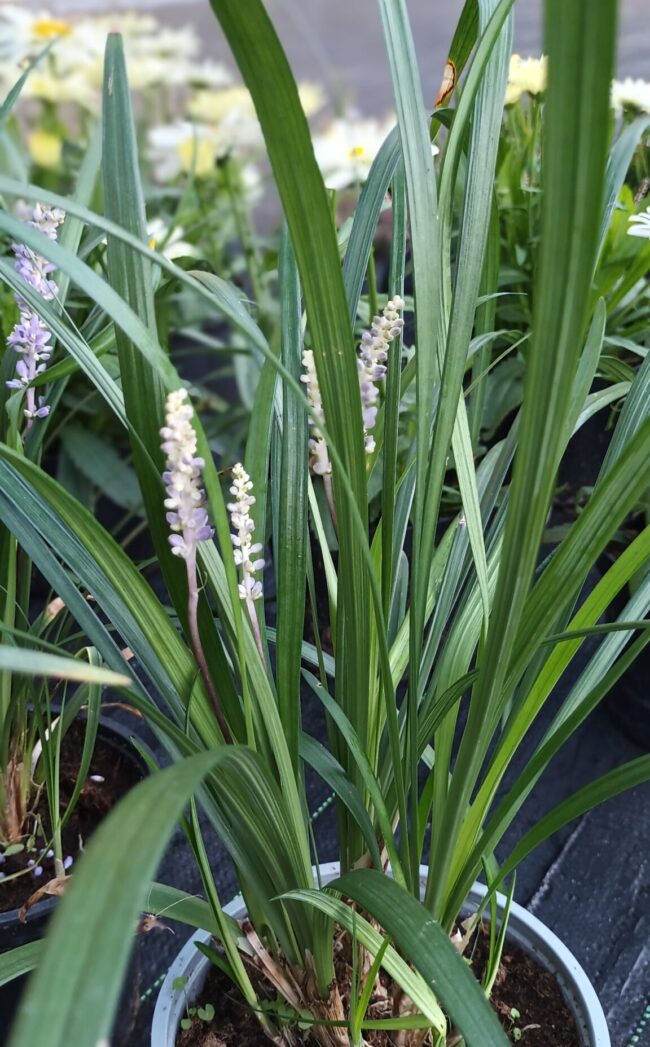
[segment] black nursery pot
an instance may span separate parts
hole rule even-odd
[[[606,708],[617,726],[636,744],[650,751],[650,691],[648,684],[650,677],[650,649],[645,648],[605,699]],[[570,442],[560,467],[559,482],[567,486],[571,495],[576,495],[580,487],[591,487],[596,482],[611,439],[611,432],[606,431],[599,415],[594,415],[575,435]],[[612,622],[621,613],[630,595],[627,587],[613,602],[607,617]],[[604,556],[599,566],[603,573],[612,565],[612,555],[608,552]],[[605,383],[596,381],[594,389],[604,388]]]
[[[648,685],[650,678],[650,649],[646,646],[606,697],[605,705],[610,716],[620,730],[635,744],[650,752],[650,689]],[[614,599],[607,615],[607,620],[612,622],[623,615],[625,607],[631,595],[627,585]],[[604,572],[610,567],[613,561],[610,554],[606,554],[603,559],[602,567]],[[628,620],[630,615],[624,615]]]
[[[650,677],[650,651],[646,647],[607,697],[606,701],[608,712],[616,724],[631,741],[650,752],[650,691],[648,684]]]
[[[28,914],[24,924],[19,920],[18,909],[0,913],[0,953],[4,953],[37,940],[44,936],[48,919],[58,900],[52,897],[44,900],[33,907]],[[0,987],[0,1045],[6,1044],[14,1015],[28,979],[26,974],[5,984]]]
[[[0,912],[0,954],[39,940],[45,935],[49,918],[57,903],[57,898],[51,896],[34,905],[27,913],[25,923],[21,922],[18,909]],[[148,767],[144,759],[130,741],[135,732],[103,716],[98,727],[97,740],[105,747],[118,753],[122,761],[132,768],[136,780],[143,780],[148,775]],[[0,1047],[7,1043],[13,1019],[28,980],[27,974],[0,986]]]

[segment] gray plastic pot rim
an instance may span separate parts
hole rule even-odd
[[[584,1047],[612,1047],[604,1013],[596,993],[586,974],[572,953],[544,923],[514,901],[511,906],[507,937],[522,947],[543,966],[555,974],[583,1038]],[[193,933],[170,967],[158,995],[152,1022],[151,1047],[174,1047],[179,1025],[186,1008],[197,1000],[209,972],[210,962],[196,947],[194,943],[208,944],[212,938],[210,931],[200,930]],[[247,912],[242,895],[237,895],[223,910],[235,919],[242,919]],[[477,882],[470,892],[466,905],[468,912],[478,907],[488,888]],[[323,863],[318,867],[322,883],[327,884],[339,876],[339,863]],[[507,901],[504,895],[496,894],[499,913],[503,912]],[[422,887],[426,882],[428,867],[420,866]],[[183,989],[175,989],[174,984],[178,978],[186,979]],[[317,882],[317,870],[314,866],[314,881]]]

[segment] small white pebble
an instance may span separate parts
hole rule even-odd
[[[90,775],[90,780],[97,783],[102,783],[106,780],[105,779],[102,775],[96,774],[92,774],[94,775]]]

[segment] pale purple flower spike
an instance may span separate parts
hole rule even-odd
[[[309,465],[313,474],[325,477],[330,475],[332,471],[327,446],[320,430],[312,417],[308,420],[312,433],[309,443],[310,459]],[[305,385],[311,407],[320,420],[324,422],[324,415],[322,401],[313,351],[307,348],[303,353],[302,360],[305,372],[300,379]]]
[[[198,542],[212,539],[213,531],[208,522],[208,514],[204,504],[204,493],[200,483],[201,471],[205,464],[203,459],[196,455],[196,434],[191,423],[193,411],[185,389],[180,389],[168,394],[166,406],[166,426],[161,429],[162,449],[166,455],[166,471],[162,474],[168,496],[164,503],[167,510],[166,518],[173,533],[169,538],[173,554],[193,563],[196,557],[196,546]]]
[[[214,532],[209,523],[204,491],[201,485],[201,473],[205,465],[204,459],[196,455],[197,437],[192,423],[193,411],[186,389],[177,389],[168,394],[166,401],[166,424],[160,431],[162,442],[161,447],[166,456],[166,469],[163,475],[167,495],[164,504],[167,511],[166,518],[173,533],[169,537],[172,553],[185,561],[188,586],[188,624],[194,653],[213,705],[216,716],[225,740],[229,742],[231,737],[205,657],[198,624],[198,612],[199,590],[197,570],[197,547],[199,542],[211,540]]]
[[[357,359],[366,451],[371,454],[375,449],[375,441],[370,432],[374,427],[378,410],[379,398],[378,382],[382,381],[386,374],[386,364],[390,343],[399,336],[403,327],[403,321],[399,314],[405,304],[402,298],[396,295],[393,299],[389,300],[382,313],[374,317],[371,328],[363,333]]]
[[[254,577],[256,573],[264,568],[265,562],[263,558],[254,558],[262,549],[262,544],[251,541],[255,526],[249,510],[255,502],[255,498],[250,492],[254,485],[240,462],[233,467],[233,483],[229,490],[235,500],[227,505],[234,531],[230,536],[234,547],[234,563],[241,568],[242,579],[239,585],[239,595],[242,600],[256,600],[262,598],[262,583]]]
[[[20,318],[6,342],[21,356],[16,366],[16,377],[6,383],[8,388],[27,391],[27,405],[24,412],[29,428],[35,418],[45,418],[49,412],[44,396],[37,397],[31,384],[36,377],[44,372],[52,351],[50,343],[51,333],[43,322],[17,292],[15,298],[20,310]],[[17,243],[12,245],[16,260],[15,266],[18,273],[46,302],[55,299],[58,291],[57,283],[49,277],[56,267],[41,255],[22,244]],[[65,217],[65,211],[38,204],[33,208],[32,219],[27,223],[52,240],[56,240],[58,229]]]
[[[234,501],[227,504],[233,530],[231,534],[235,565],[241,569],[241,580],[238,586],[240,599],[245,601],[251,622],[256,643],[261,659],[264,664],[264,651],[254,602],[262,598],[263,592],[262,583],[254,576],[265,567],[265,560],[258,555],[262,550],[262,544],[252,540],[255,526],[249,510],[255,503],[255,497],[250,493],[254,487],[249,475],[240,462],[233,467],[233,483],[229,489]]]
[[[405,321],[398,315],[405,307],[404,300],[396,294],[386,305],[381,314],[374,316],[371,327],[362,334],[357,360],[366,452],[371,453],[375,450],[375,441],[370,431],[375,425],[379,402],[379,384],[386,375],[386,363],[391,342],[400,335]],[[331,463],[326,443],[314,419],[309,418],[312,435],[309,441],[310,460],[309,464],[312,473],[327,478],[331,473]],[[324,422],[324,414],[313,351],[305,350],[302,357],[305,370],[300,379],[306,386],[310,405],[320,420]]]

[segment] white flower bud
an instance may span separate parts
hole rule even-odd
[[[186,560],[195,558],[197,542],[211,539],[214,530],[209,526],[207,509],[204,504],[204,492],[200,483],[201,471],[205,464],[204,459],[196,455],[196,434],[192,425],[193,412],[186,389],[178,389],[168,394],[166,404],[166,425],[161,428],[162,448],[166,455],[166,471],[162,474],[168,496],[164,501],[165,508],[169,510],[166,517],[172,532],[169,539],[173,554]]]
[[[250,516],[249,509],[255,502],[255,497],[247,493],[253,489],[253,483],[240,462],[233,467],[233,484],[229,489],[235,500],[227,506],[230,513],[231,523],[236,532],[230,535],[234,547],[233,556],[236,567],[241,567],[242,579],[238,587],[240,598],[244,600],[256,600],[262,597],[262,583],[254,578],[255,573],[263,569],[266,563],[263,558],[251,559],[254,555],[262,550],[262,544],[250,541],[255,528],[254,522]]]

